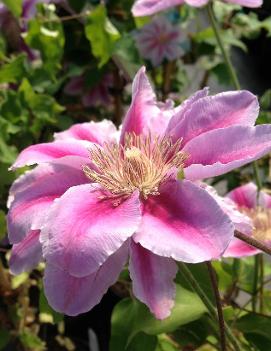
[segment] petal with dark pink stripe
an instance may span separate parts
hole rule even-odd
[[[67,315],[74,316],[88,311],[100,302],[103,296],[111,285],[115,283],[122,269],[126,262],[128,252],[126,243],[119,250],[112,255],[95,271],[84,277],[75,277],[71,275],[63,268],[47,263],[44,280],[45,293],[49,303],[56,311],[63,313]]]
[[[100,198],[105,194],[98,188],[87,184],[76,186],[71,188],[60,198],[56,200],[41,232],[41,240],[43,244],[43,255],[48,263],[66,270],[70,274],[77,277],[81,277],[86,276],[96,271],[108,258],[111,255],[118,250],[127,239],[134,234],[140,224],[141,216],[141,212],[139,196],[137,191],[117,206],[114,205],[112,198]]]
[[[182,261],[190,263],[195,263],[209,260],[220,257],[225,250],[233,236],[234,227],[228,216],[223,212],[215,200],[203,189],[189,181],[184,180],[180,182],[169,182],[159,189],[161,195],[149,197],[145,202],[143,210],[142,221],[139,229],[133,239],[147,249],[160,256],[171,257],[178,261]]]
[[[135,296],[149,307],[150,311],[154,314],[157,319],[164,319],[168,317],[174,304],[175,294],[176,293],[174,279],[177,272],[177,266],[173,259],[159,256],[154,254],[140,245],[135,243],[132,240],[130,251],[130,260],[129,269],[132,281],[133,281],[133,292]]]

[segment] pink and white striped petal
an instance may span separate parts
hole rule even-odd
[[[67,156],[76,156],[88,158],[89,154],[88,149],[94,144],[88,141],[80,140],[74,140],[71,139],[67,140],[61,140],[53,142],[32,145],[23,150],[19,155],[14,163],[9,169],[14,169],[26,166],[47,162]]]
[[[251,182],[236,188],[227,194],[228,199],[229,198],[236,203],[238,207],[242,207],[250,209],[255,208],[257,204],[257,186],[253,183]]]
[[[129,268],[130,274],[133,284],[133,293],[139,300],[146,304],[157,319],[164,319],[168,317],[174,304],[176,290],[175,287],[174,279],[177,273],[177,265],[172,259],[155,255],[155,254],[132,241],[130,249],[130,261]]]
[[[123,122],[120,139],[120,141],[123,145],[125,138],[125,133],[134,133],[137,135],[151,132],[155,134],[160,134],[164,132],[165,127],[163,121],[164,118],[166,118],[167,114],[163,115],[162,111],[158,107],[155,94],[152,88],[147,76],[145,72],[145,67],[142,67],[138,72],[135,77],[133,82],[132,91],[132,102]]]
[[[234,227],[228,216],[224,213],[213,198],[203,189],[189,181],[185,180],[179,182],[175,181],[169,182],[159,189],[161,195],[150,197],[145,201],[144,205],[141,225],[134,237],[135,242],[139,243],[147,249],[160,256],[170,257],[176,260],[191,263],[195,263],[218,258],[222,255],[233,236],[234,231]]]
[[[44,219],[48,211],[54,200],[62,195],[66,190],[75,185],[89,183],[88,179],[84,174],[82,170],[82,165],[86,164],[88,160],[80,157],[70,156],[55,160],[49,164],[43,164],[28,172],[20,178],[18,182],[14,184],[11,190],[10,200],[13,200],[10,207],[7,218],[9,239],[11,243],[18,243],[25,237],[30,230],[40,229],[43,224]]]
[[[31,230],[21,242],[12,246],[11,255],[9,262],[10,268],[11,273],[15,275],[21,274],[23,272],[27,271],[31,271],[42,259],[42,248],[39,240],[40,230]]]
[[[173,136],[174,140],[181,138],[183,139],[183,145],[199,135],[214,129],[225,128],[234,125],[254,125],[259,112],[259,104],[256,96],[247,91],[232,91],[210,96],[206,96],[199,99],[191,104],[189,109],[182,113],[173,118],[169,125],[170,129],[168,133]],[[175,124],[175,128],[171,127]]]
[[[132,12],[135,17],[140,16],[148,16],[167,9],[174,6],[180,5],[184,3],[184,0],[137,0],[134,5],[132,9]]]
[[[64,267],[54,266],[53,264],[47,263],[44,280],[45,293],[49,303],[53,308],[55,310],[70,316],[75,316],[88,311],[98,304],[110,286],[116,282],[121,271],[127,260],[128,252],[127,246],[125,243],[121,248],[107,259],[97,270],[86,276],[82,277],[75,277],[69,274]]]
[[[141,212],[139,196],[137,191],[117,206],[114,205],[112,198],[100,199],[105,194],[99,188],[86,184],[70,188],[63,196],[56,201],[52,207],[49,215],[41,232],[41,239],[43,246],[43,255],[48,263],[64,269],[70,274],[76,277],[84,277],[96,271],[108,258],[111,255],[118,250],[127,239],[132,236],[139,226],[141,218]]]
[[[83,140],[95,143],[101,145],[105,142],[111,142],[117,140],[117,130],[115,126],[110,120],[104,120],[100,122],[92,122],[94,121],[83,123],[79,123],[74,125],[65,131],[54,134],[55,140],[65,140],[70,139]]]
[[[261,253],[261,251],[252,246],[251,246],[236,238],[233,238],[225,252],[224,251],[223,257],[233,257],[238,258],[255,255],[259,253]]]
[[[189,156],[186,162],[186,167],[184,171],[186,179],[195,180],[202,179],[219,175],[231,171],[232,169],[240,167],[262,157],[266,154],[271,151],[271,125],[260,125],[255,127],[243,126],[238,125],[222,129],[213,130],[200,135],[189,142],[184,146],[183,151],[187,152]]]

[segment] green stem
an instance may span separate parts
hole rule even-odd
[[[201,299],[207,308],[211,316],[217,321],[218,317],[216,309],[213,305],[213,304],[209,299],[208,297],[202,289],[187,266],[183,263],[179,263],[179,265],[181,269],[184,273],[184,275],[186,279],[189,283],[193,289],[198,295]],[[226,322],[225,325],[225,331],[228,338],[234,347],[235,351],[241,351],[241,346],[240,346],[238,341],[232,333]]]
[[[219,27],[217,23],[213,9],[212,2],[210,1],[207,6],[208,14],[214,33],[219,47],[223,56],[225,63],[227,66],[232,82],[237,90],[240,90],[240,84],[232,64],[229,56],[223,44]]]
[[[260,273],[259,277],[260,279],[259,298],[260,303],[259,307],[260,309],[260,313],[263,313],[264,311],[264,298],[263,294],[264,278],[264,258],[263,254],[260,254],[259,261],[259,269]]]
[[[218,284],[215,270],[213,269],[211,261],[207,262],[206,263],[209,274],[212,286],[215,299],[216,302],[217,312],[219,324],[220,337],[221,351],[226,351],[226,342],[225,327],[225,323],[223,313],[222,303],[218,287]]]
[[[258,289],[259,271],[259,255],[256,255],[254,258],[254,267],[253,284],[252,302],[252,308],[253,312],[256,312],[257,304],[257,293]]]

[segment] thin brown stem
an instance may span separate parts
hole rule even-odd
[[[235,231],[234,234],[235,237],[243,241],[249,245],[254,247],[260,250],[269,255],[271,255],[271,248],[267,246],[261,242],[252,237],[250,237],[238,231]]]
[[[216,303],[217,312],[219,325],[220,337],[221,351],[226,351],[226,342],[225,325],[224,321],[222,304],[220,294],[219,292],[217,279],[215,270],[213,268],[211,262],[206,262],[212,286],[215,299]]]
[[[163,89],[162,87],[163,93],[163,100],[167,100],[166,99],[171,90],[172,77],[175,67],[175,61],[169,61],[171,62],[166,62],[163,66]]]

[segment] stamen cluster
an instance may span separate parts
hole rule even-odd
[[[129,195],[138,189],[145,200],[150,195],[159,195],[159,185],[171,176],[173,169],[178,169],[183,168],[185,159],[188,158],[186,154],[180,150],[182,140],[173,143],[170,137],[153,137],[150,135],[145,136],[132,133],[126,133],[124,145],[116,143],[104,143],[103,147],[96,145],[90,150],[90,156],[92,163],[97,167],[97,172],[87,166],[83,167],[84,174],[94,182],[99,184],[106,190],[116,196]]]
[[[271,241],[271,210],[267,208],[259,207],[251,209],[244,209],[243,212],[247,214],[252,220],[254,228],[253,232],[253,236],[258,240],[263,241]]]

